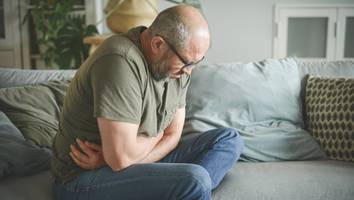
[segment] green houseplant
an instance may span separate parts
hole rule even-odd
[[[32,0],[31,5],[32,7],[27,14],[27,16],[32,15],[38,40],[38,44],[44,47],[40,54],[41,58],[43,59],[46,66],[49,67],[56,65],[61,69],[78,68],[83,61],[88,57],[89,45],[83,43],[83,38],[92,35],[99,33],[94,25],[85,25],[85,16],[78,14],[72,14],[75,9],[75,0]]]
[[[45,48],[40,53],[41,58],[43,59],[46,66],[49,67],[56,65],[61,69],[78,68],[81,64],[89,55],[89,45],[83,43],[83,39],[88,36],[99,34],[95,25],[85,25],[85,19],[83,15],[73,14],[77,0],[31,0],[31,5],[32,7],[26,15],[32,15],[38,39],[37,43]],[[174,3],[184,3],[189,4],[201,10],[201,5],[199,0],[167,0]],[[114,0],[119,3],[130,0]],[[157,14],[157,9],[150,3],[151,6],[155,9]],[[112,12],[111,10],[106,17],[108,17]],[[145,1],[150,2],[150,0]]]
[[[157,15],[159,11],[158,12],[157,0],[108,0],[105,10],[106,15],[105,19],[110,30],[115,33],[120,33],[128,31],[132,27],[138,26],[140,25],[149,26],[153,21]],[[178,4],[181,3],[189,4],[201,10],[201,5],[199,0],[167,0],[167,1]]]

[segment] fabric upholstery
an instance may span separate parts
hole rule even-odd
[[[337,160],[354,161],[354,83],[354,79],[332,78],[310,76],[307,80],[305,98],[307,122],[308,129],[326,152],[329,157]]]
[[[20,130],[10,121],[3,111],[4,107],[1,104],[0,121],[0,180],[8,177],[12,180],[14,176],[32,175],[43,170],[49,169],[50,163],[51,152],[48,148],[40,147],[33,142],[34,140],[24,137]],[[75,74],[76,70],[27,70],[5,69],[0,69],[0,88],[22,86],[30,84],[37,84],[47,82],[53,80],[70,80]],[[23,195],[20,199],[31,199],[31,195],[39,195],[46,191],[44,184],[36,189],[31,189],[24,193],[18,192],[20,188],[31,188],[28,186],[38,186],[38,180],[34,178],[30,180],[30,184],[18,185],[19,188],[4,188],[0,189],[0,194],[2,194],[2,199],[16,199],[16,197],[3,196],[6,192],[10,192],[11,194],[16,196]],[[39,98],[43,99],[44,102],[35,100],[32,102],[35,107],[41,107],[45,102],[52,101],[54,106],[54,98],[57,105],[62,105],[63,95],[59,87],[53,83],[45,86],[47,87],[46,91],[50,90],[51,94],[49,99],[45,98],[45,94],[41,93]],[[21,113],[26,105],[28,109],[29,113],[22,113],[22,117],[28,114],[28,117],[35,119],[36,117],[37,123],[47,115],[41,116],[42,113],[30,112],[37,110],[29,105],[24,102],[30,103],[31,99],[25,99],[26,96],[19,96],[12,101],[8,99],[8,103],[13,104],[17,102],[23,103],[22,108],[13,112]],[[5,99],[8,97],[6,92],[1,89],[0,99]],[[27,90],[23,87],[23,89],[5,89],[8,90],[17,90],[19,92]],[[49,146],[48,142],[44,142],[47,138],[42,136],[45,146]],[[35,98],[37,94],[26,94],[34,98]],[[24,120],[27,125],[29,125],[33,122]],[[50,187],[52,185],[42,180],[44,182]],[[34,136],[36,137],[41,135],[35,133]],[[32,92],[32,90],[28,88],[28,92]],[[7,182],[2,180],[0,184]],[[41,89],[37,88],[37,92]],[[51,199],[47,197],[43,199]],[[32,198],[35,199],[42,199],[40,198]],[[43,86],[36,86],[41,88]],[[14,93],[12,97],[16,96]],[[54,118],[52,116],[49,120]]]
[[[49,169],[50,164],[51,150],[44,148],[40,148],[33,144],[26,142],[18,129],[11,122],[4,113],[0,111],[0,180],[7,176],[13,175],[20,176],[27,175],[31,175],[44,170]]]
[[[352,187],[354,183],[354,164],[350,162],[332,161],[292,161],[288,162],[259,162],[255,163],[241,162],[237,163],[226,176],[217,189],[213,191],[213,200],[265,200],[269,199],[276,200],[282,200],[286,199],[297,200],[332,200],[336,199],[345,200],[351,200],[354,195],[354,188]],[[54,199],[52,193],[52,177],[49,170],[35,175],[24,177],[13,177],[0,182],[0,190],[1,198],[7,200],[23,200],[27,199],[40,200],[49,200]]]
[[[264,61],[245,64],[232,63],[226,64],[200,66],[193,71],[191,83],[187,96],[186,119],[184,130],[184,134],[201,133],[213,128],[224,127],[232,127],[238,129],[246,143],[242,157],[244,160],[259,161],[294,160],[317,159],[325,158],[325,154],[313,138],[303,128],[303,121],[300,106],[300,78],[296,62],[292,59],[277,60],[269,59]]]
[[[354,174],[354,166],[352,162],[330,161],[297,161],[295,162],[239,162],[235,166],[227,175],[219,187],[213,193],[213,199],[218,200],[247,200],[251,199],[256,200],[272,199],[276,200],[291,199],[328,200],[338,199],[345,200],[351,200],[354,195],[354,180],[352,175]],[[54,199],[52,193],[52,177],[49,171],[46,171],[32,176],[18,177],[10,177],[0,181],[0,189],[1,199],[22,200],[28,199],[45,200]],[[301,80],[308,73],[321,75],[324,71],[328,75],[338,77],[354,77],[354,66],[351,61],[341,62],[340,68],[331,62],[311,63],[297,61],[300,71],[299,75]],[[39,77],[39,82],[45,82],[51,80],[47,77],[54,77],[52,73],[63,75],[63,70],[59,71],[44,72],[45,76],[42,72],[35,71],[19,70],[14,74],[3,80],[4,71],[0,71],[0,87],[5,85],[9,87],[12,86],[37,83],[37,80],[29,73]],[[193,120],[202,125],[204,127],[194,130],[201,130],[220,125],[228,125],[229,121],[217,121],[214,123],[206,123],[201,120],[196,120],[199,116],[193,116],[189,115],[189,120]],[[288,139],[287,143],[282,141],[285,147],[288,143],[292,146],[293,141],[290,133],[286,133]],[[229,93],[223,98],[237,97],[243,95]],[[196,80],[205,81],[197,85],[209,83],[209,79],[204,79],[196,78]],[[210,80],[214,78],[214,73],[210,73]],[[220,104],[220,101],[214,101],[210,104]],[[226,77],[237,77],[234,73]],[[257,135],[261,135],[259,129],[256,129]],[[193,76],[199,73],[195,73],[198,69],[193,70]],[[204,96],[199,99],[201,101],[209,96]],[[204,103],[199,105],[200,108],[208,104]],[[213,94],[213,87],[211,87],[209,93]],[[189,124],[186,128],[190,128],[193,124]],[[277,127],[277,122],[272,125]],[[196,109],[198,105],[192,105]],[[215,118],[217,112],[213,112]],[[200,110],[199,114],[204,114]],[[272,129],[268,129],[271,134]],[[190,92],[196,92],[194,89]],[[265,134],[263,138],[268,137]],[[225,65],[217,65],[222,67]],[[224,64],[230,66],[232,64]],[[27,75],[29,79],[25,79]],[[270,137],[269,141],[273,141]],[[297,149],[301,149],[301,145]]]
[[[352,60],[340,61],[303,61],[297,60],[295,59],[296,63],[298,64],[299,74],[302,79],[306,77],[305,76],[309,74],[319,76],[341,77],[344,78],[353,78],[354,76],[354,61]]]
[[[239,162],[226,176],[221,184],[213,193],[213,200],[302,200],[352,200],[354,195],[354,190],[353,186],[354,182],[354,163],[350,162],[334,161],[291,161],[289,162],[275,162],[249,163]]]
[[[12,176],[0,181],[0,192],[2,200],[54,200],[53,193],[52,185],[53,179],[50,171],[49,170],[29,176]]]
[[[5,88],[10,87],[21,86],[31,84],[36,84],[41,83],[48,82],[52,80],[67,80],[72,79],[76,72],[76,70],[28,70],[8,69],[4,69],[0,68],[0,88]]]
[[[27,140],[30,140],[40,146],[51,147],[54,136],[57,132],[58,128],[59,115],[64,99],[66,91],[69,86],[69,81],[52,81],[47,83],[43,83],[36,85],[31,85],[7,88],[0,89],[0,107],[21,132]]]

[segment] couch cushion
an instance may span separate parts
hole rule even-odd
[[[354,79],[334,78],[309,76],[307,80],[305,100],[306,108],[307,127],[314,137],[320,144],[330,158],[338,160],[354,161],[354,131],[353,133],[354,125]]]
[[[228,64],[210,65],[201,66],[195,69],[192,76],[191,83],[187,96],[186,119],[184,130],[184,134],[199,133],[218,127],[234,127],[240,132],[245,141],[245,147],[241,159],[257,161],[294,160],[317,159],[326,157],[324,153],[316,142],[306,131],[302,129],[303,125],[299,99],[300,91],[300,79],[297,66],[293,59],[275,60],[269,59],[265,61],[245,64],[232,63]]]
[[[23,137],[20,132],[10,121],[4,113],[0,111],[0,179],[10,175],[30,175],[41,171],[49,168],[50,164],[51,151],[48,149],[40,148],[33,144],[27,143]]]
[[[69,81],[52,81],[47,83],[43,83],[36,85],[31,85],[7,88],[0,89],[0,106],[2,110],[20,130],[27,140],[30,140],[39,146],[51,147],[53,136],[57,133],[58,127],[59,113],[62,106],[66,91],[69,86]]]
[[[259,200],[270,199],[275,200],[294,199],[303,200],[301,199],[316,200],[331,200],[336,199],[347,200],[351,200],[354,195],[354,190],[352,186],[354,183],[354,163],[335,161],[299,161],[297,162],[281,162],[251,163],[239,162],[229,172],[216,190],[213,191],[213,200],[229,200],[233,199],[242,200]],[[12,177],[0,182],[0,192],[2,199],[21,200],[49,200],[53,199],[52,188],[52,177],[49,171],[26,177]]]
[[[226,176],[217,189],[213,193],[213,200],[264,200],[268,199],[275,200],[305,200],[352,200],[354,195],[354,163],[337,161],[299,161],[295,162],[279,162],[249,163],[239,162]]]

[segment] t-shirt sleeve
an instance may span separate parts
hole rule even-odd
[[[93,101],[94,109],[93,114],[95,118],[100,117],[113,120],[132,123],[139,124],[141,116],[142,99],[141,92],[141,81],[137,72],[137,69],[132,62],[119,55],[107,55],[94,62],[89,73],[93,95]]]
[[[181,94],[179,98],[178,108],[184,108],[186,105],[186,97],[190,82],[191,77],[190,75],[186,75],[182,77],[181,80],[180,85],[181,83]]]

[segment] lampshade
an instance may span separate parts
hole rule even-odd
[[[130,28],[141,25],[150,26],[153,21],[158,14],[157,10],[157,4],[156,0],[110,0],[107,5],[105,11],[107,13],[108,17],[106,21],[107,25],[111,30],[112,32],[117,33],[127,32]]]

